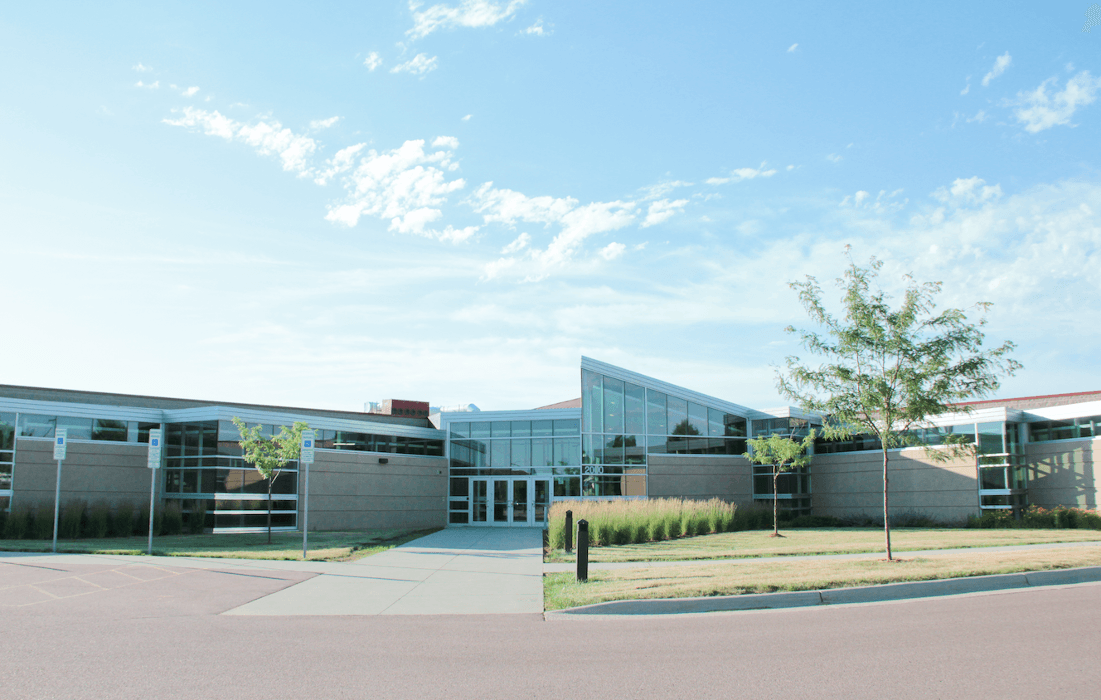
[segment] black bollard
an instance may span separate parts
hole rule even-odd
[[[572,510],[567,510],[565,518],[565,550],[567,553],[573,551],[573,515]]]
[[[581,582],[587,581],[588,575],[588,547],[589,541],[587,520],[582,519],[577,522],[577,580]]]

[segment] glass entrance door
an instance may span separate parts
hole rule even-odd
[[[471,499],[471,524],[503,526],[544,526],[548,519],[552,493],[550,480],[538,478],[472,478],[470,487]]]
[[[492,524],[507,524],[511,522],[510,501],[509,495],[510,489],[510,481],[502,479],[497,479],[492,481],[493,504],[492,511]]]

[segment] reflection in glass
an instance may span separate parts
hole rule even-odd
[[[604,431],[618,433],[623,431],[624,423],[624,416],[623,381],[605,376],[603,379],[604,405],[603,417],[604,421]]]
[[[603,432],[603,413],[602,378],[599,374],[586,370],[582,370],[582,432],[598,432]]]
[[[667,399],[667,415],[668,427],[671,435],[687,435],[691,434],[691,427],[688,420],[688,401],[669,396]]]
[[[534,438],[531,440],[532,460],[532,466],[539,467],[548,466],[553,466],[554,462],[552,443],[551,438]]]
[[[686,434],[695,435],[708,435],[708,424],[707,409],[700,405],[693,403],[689,403],[689,421],[692,431]]]
[[[512,437],[529,437],[531,434],[531,421],[512,421],[511,426],[511,431]]]
[[[646,412],[645,391],[643,387],[628,383],[624,383],[625,417],[624,429],[626,433],[635,434],[641,434],[645,433]]]
[[[532,421],[532,437],[550,437],[553,433],[553,421],[549,420],[539,420],[535,421]]]
[[[527,439],[515,440],[511,440],[511,466],[518,467],[531,467],[531,441]]]
[[[668,428],[666,406],[667,396],[663,393],[647,389],[647,433],[653,435],[663,435],[668,434]]]

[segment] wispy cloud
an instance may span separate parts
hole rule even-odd
[[[1003,193],[1000,185],[986,185],[985,180],[976,176],[969,178],[958,178],[948,187],[943,186],[934,191],[931,196],[940,202],[958,207],[979,205],[1000,199]]]
[[[383,152],[368,151],[347,177],[348,201],[330,208],[326,218],[331,221],[353,227],[363,215],[371,215],[390,222],[390,230],[453,240],[465,240],[477,230],[447,228],[441,231],[430,226],[444,215],[440,208],[450,194],[466,187],[463,179],[448,180],[445,171],[450,170],[453,156],[449,148],[426,152],[424,140],[409,140],[397,149]]]
[[[1013,114],[1029,133],[1037,133],[1057,125],[1068,125],[1076,110],[1095,101],[1097,92],[1101,85],[1101,78],[1093,78],[1088,71],[1082,71],[1066,82],[1063,90],[1049,94],[1049,89],[1057,88],[1058,80],[1054,76],[1045,81],[1033,91],[1018,93],[1016,100],[1010,103],[1018,105]]]
[[[337,116],[334,116],[326,119],[312,120],[309,124],[309,128],[312,130],[322,130],[331,127],[339,121],[341,117]]]
[[[507,3],[496,3],[485,0],[465,0],[457,5],[436,4],[420,12],[423,3],[415,0],[410,0],[409,7],[413,16],[414,26],[405,33],[415,40],[424,37],[438,30],[458,27],[475,28],[492,26],[504,20],[511,19],[520,7],[526,4],[526,0],[511,0]]]
[[[150,72],[154,69],[150,66],[146,66],[140,62],[131,68],[138,72]]]
[[[550,35],[552,31],[544,27],[543,18],[539,17],[535,23],[524,29],[521,33],[528,35],[543,36]]]
[[[678,180],[666,181],[657,184],[644,187],[639,189],[643,192],[642,202],[661,198],[679,188],[690,187],[694,183]]]
[[[683,208],[687,205],[689,200],[685,199],[674,200],[662,199],[651,203],[648,208],[647,214],[640,226],[645,228],[665,222],[672,217],[677,214],[683,213]]]
[[[616,242],[612,242],[600,250],[599,253],[605,260],[611,261],[619,257],[626,251],[626,245]]]
[[[372,51],[367,56],[364,62],[369,71],[373,71],[384,63],[378,52]]]
[[[135,87],[141,88],[152,89],[159,89],[159,81],[155,81],[151,83],[145,83],[140,80],[135,83]]]
[[[438,67],[438,56],[429,57],[424,53],[419,53],[412,59],[394,66],[390,71],[392,73],[399,73],[406,72],[417,75],[423,75],[434,70]]]
[[[545,248],[536,248],[526,244],[523,254],[507,256],[485,265],[484,275],[488,280],[508,273],[529,281],[540,280],[553,273],[562,271],[574,260],[586,239],[593,235],[617,230],[634,222],[637,203],[620,201],[598,202],[582,205],[574,198],[532,197],[511,190],[494,188],[492,183],[486,183],[473,193],[470,202],[476,213],[481,214],[486,223],[500,223],[511,226],[518,222],[539,223],[559,226],[559,231]]]
[[[987,87],[991,81],[1003,74],[1010,65],[1012,61],[1011,57],[1008,51],[1006,53],[998,57],[990,71],[986,74],[982,80],[982,86]]]
[[[800,45],[797,43],[793,43],[787,50],[788,53],[794,53],[798,47]]]
[[[197,86],[193,86],[181,89],[181,94],[185,97],[191,97],[198,93],[201,89]]]
[[[714,177],[706,180],[706,184],[713,185],[719,185],[753,179],[760,177],[767,178],[777,174],[777,169],[765,169],[766,163],[763,162],[758,168],[750,168],[748,167],[732,170],[728,177]]]
[[[253,147],[261,154],[278,156],[282,162],[283,169],[304,176],[310,174],[309,160],[317,148],[317,143],[308,137],[295,134],[275,120],[259,120],[251,124],[239,122],[214,111],[186,107],[173,112],[183,114],[179,118],[162,120],[167,124],[179,126],[228,140],[242,142]]]
[[[843,156],[831,153],[826,156],[826,159],[834,163],[838,163],[843,160]]]
[[[461,118],[462,119],[460,120],[465,122],[470,120],[471,119],[473,115],[472,114],[468,114]]]

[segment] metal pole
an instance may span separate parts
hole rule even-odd
[[[55,505],[53,523],[53,537],[52,552],[56,554],[58,532],[59,512],[60,488],[60,482],[62,470],[62,460],[57,460],[58,465],[57,472],[57,477],[55,489]]]
[[[154,520],[155,494],[155,486],[157,469],[151,469],[150,503],[149,512],[148,542],[147,549],[147,553],[150,557],[152,553],[152,547]]]
[[[583,519],[578,521],[577,544],[577,580],[581,582],[587,581],[588,575],[588,547],[589,543],[588,526],[588,521]]]
[[[305,560],[308,556],[308,508],[309,486],[309,471],[310,463],[299,465],[304,468],[304,480],[303,489],[304,493],[303,516],[303,551],[302,555]]]
[[[573,515],[572,510],[567,510],[565,518],[565,552],[571,552],[573,548]]]

